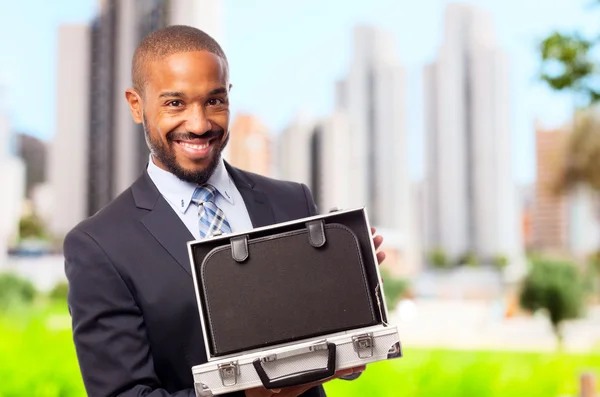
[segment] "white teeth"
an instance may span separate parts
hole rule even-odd
[[[193,144],[186,142],[180,142],[180,143],[182,146],[196,150],[201,150],[207,148],[209,145],[209,143],[201,144],[202,145],[197,144]]]

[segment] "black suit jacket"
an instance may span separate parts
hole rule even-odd
[[[186,243],[194,238],[175,212],[162,196],[145,171],[132,186],[101,211],[78,225],[67,235],[64,243],[65,269],[69,284],[68,304],[72,319],[74,341],[83,379],[88,395],[93,397],[116,396],[194,396],[191,367],[207,362]],[[278,181],[239,170],[226,164],[227,169],[243,198],[254,228],[314,215],[317,210],[308,188],[301,184]],[[321,386],[308,391],[305,396],[326,396]]]

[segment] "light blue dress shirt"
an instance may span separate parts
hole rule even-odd
[[[196,205],[191,200],[197,185],[182,181],[171,173],[157,166],[150,155],[147,171],[151,179],[159,191],[195,238],[199,241],[200,237],[198,222],[199,217]],[[218,192],[215,197],[215,204],[224,212],[225,216],[231,227],[233,233],[248,231],[253,228],[246,206],[242,197],[227,171],[223,160],[221,159],[213,174],[207,182],[216,188]]]

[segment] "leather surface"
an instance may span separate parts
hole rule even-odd
[[[248,257],[244,263],[239,263],[232,257],[230,244],[215,248],[205,257],[199,270],[203,299],[205,303],[207,326],[214,356],[223,355],[376,324],[379,320],[372,298],[360,244],[352,230],[340,224],[327,224],[325,228],[325,244],[318,249],[310,245],[307,227],[274,235],[268,235],[248,241]]]
[[[241,263],[245,261],[248,257],[248,236],[240,236],[231,239],[231,248],[232,258],[236,261]]]
[[[307,222],[307,226],[309,234],[309,241],[311,245],[316,248],[322,247],[325,244],[326,240],[324,229],[324,222],[321,220],[317,220],[315,221]]]

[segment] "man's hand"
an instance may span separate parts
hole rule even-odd
[[[269,390],[262,387],[246,390],[245,393],[246,397],[268,397],[272,396],[283,397],[296,397],[314,387],[334,379],[344,376],[346,376],[364,371],[367,368],[364,366],[337,371],[333,377],[321,381],[299,386],[280,389]]]
[[[383,241],[383,237],[381,236],[376,236],[376,230],[375,228],[371,228],[371,232],[374,237],[373,239],[374,245],[376,250],[378,250],[381,245]],[[386,256],[384,252],[379,252],[376,254],[377,258],[378,264],[380,264],[384,261]]]

